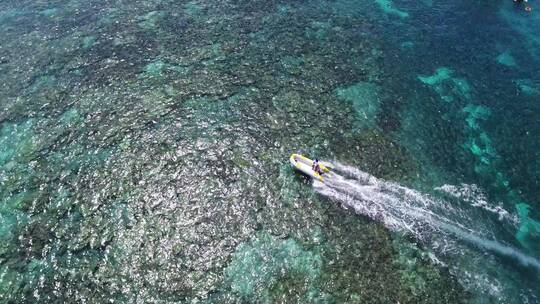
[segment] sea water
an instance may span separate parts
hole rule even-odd
[[[126,2],[62,0],[58,1],[1,1],[0,15],[0,303],[86,302],[161,303],[315,302],[320,303],[538,303],[540,299],[538,261],[540,257],[540,117],[540,47],[538,3],[530,0],[531,13],[512,1],[350,0],[282,1],[207,0],[189,1],[151,0]],[[332,161],[342,179],[336,185],[314,185],[287,164],[291,152]]]

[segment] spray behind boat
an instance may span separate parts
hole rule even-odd
[[[386,181],[352,166],[335,162],[324,164],[332,168],[324,175],[324,181],[314,178],[312,184],[315,192],[359,214],[381,223],[390,230],[402,235],[410,236],[421,245],[426,256],[434,262],[449,269],[468,290],[472,290],[502,298],[507,297],[510,291],[499,283],[506,277],[515,275],[514,270],[503,267],[505,258],[519,262],[520,269],[526,269],[532,273],[540,273],[540,261],[514,246],[511,241],[495,237],[492,232],[494,226],[505,227],[512,231],[517,228],[518,220],[517,216],[489,202],[479,193],[456,200],[445,200],[446,196],[423,193],[390,181]],[[518,287],[518,291],[528,297],[534,297],[534,290]],[[446,185],[433,190],[442,191],[453,187]]]

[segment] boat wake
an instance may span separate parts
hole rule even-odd
[[[445,200],[390,182],[375,177],[356,168],[338,163],[328,164],[334,170],[325,175],[325,182],[314,181],[313,185],[316,192],[342,204],[346,208],[351,208],[357,213],[382,223],[391,230],[413,236],[424,245],[434,260],[447,262],[456,266],[449,268],[467,285],[473,288],[479,288],[480,281],[486,281],[486,269],[497,268],[499,257],[510,258],[518,262],[524,267],[533,268],[540,272],[540,261],[526,254],[496,237],[503,230],[514,230],[518,222],[517,217],[500,206],[491,206],[477,188],[473,191],[467,191],[467,196],[462,195],[466,189],[459,192],[457,187],[448,185],[434,189],[452,196],[455,200]],[[503,289],[496,277],[489,277],[489,288],[484,285],[485,291],[495,296]],[[471,271],[465,274],[464,269]]]

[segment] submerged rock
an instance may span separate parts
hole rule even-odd
[[[515,59],[511,54],[509,51],[506,51],[498,55],[496,59],[499,64],[509,67],[515,67],[517,64]]]
[[[362,127],[374,127],[376,123],[376,120],[381,101],[380,93],[380,89],[376,84],[368,82],[361,82],[345,88],[338,88],[335,92],[337,96],[341,99],[351,102],[358,116],[358,124]]]
[[[410,15],[406,12],[398,9],[394,7],[392,1],[390,0],[375,0],[376,2],[384,12],[388,14],[395,15],[401,18],[406,18]]]

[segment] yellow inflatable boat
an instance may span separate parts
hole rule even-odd
[[[324,182],[324,179],[323,175],[331,170],[319,162],[319,166],[323,174],[320,174],[312,169],[314,161],[302,155],[298,154],[292,154],[290,157],[290,162],[293,167],[305,174],[309,176],[322,182]]]

